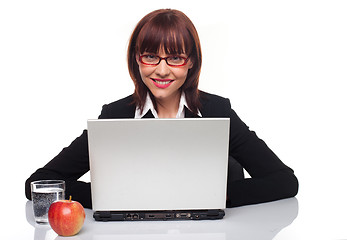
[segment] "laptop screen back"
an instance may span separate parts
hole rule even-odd
[[[227,167],[228,161],[229,119],[199,118],[201,119],[116,119],[88,120],[88,134],[90,165],[93,211],[150,210],[216,209],[224,209],[226,201]]]

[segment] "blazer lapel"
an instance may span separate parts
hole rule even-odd
[[[186,107],[184,107],[185,109],[185,118],[199,118],[201,117],[193,113]],[[153,114],[152,114],[151,110],[147,110],[149,111],[141,118],[154,118]]]
[[[200,116],[199,116],[196,114],[195,114],[192,112],[186,107],[184,107],[185,109],[185,118],[200,118]]]
[[[154,117],[151,110],[147,110],[149,111],[141,118],[154,118]]]

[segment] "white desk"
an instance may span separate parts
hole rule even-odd
[[[34,222],[32,208],[32,204],[29,200],[25,205],[27,223],[33,230],[32,236],[28,235],[27,239],[44,240],[57,239],[82,239],[105,240],[111,239],[138,240],[190,240],[195,239],[204,240],[206,239],[217,240],[238,239],[243,240],[247,239],[251,240],[265,240],[272,239],[284,228],[292,223],[298,215],[298,202],[296,198],[283,200],[264,204],[228,209],[226,211],[226,215],[223,220],[183,221],[156,221],[150,222],[146,221],[130,222],[95,222],[92,216],[92,210],[86,208],[86,219],[83,227],[80,233],[74,237],[66,238],[60,237],[51,229],[49,225],[39,225]]]

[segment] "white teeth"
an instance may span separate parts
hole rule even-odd
[[[170,81],[161,81],[153,80],[157,83],[163,85],[170,83]]]

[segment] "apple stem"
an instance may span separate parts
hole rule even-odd
[[[70,194],[69,201],[70,203],[72,200],[72,196]]]

